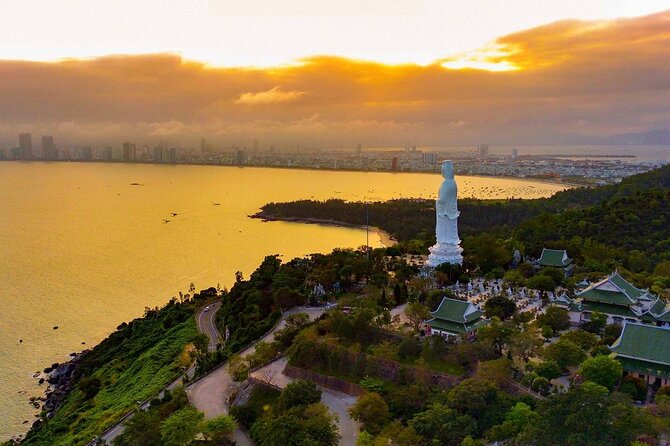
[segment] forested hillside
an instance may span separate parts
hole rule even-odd
[[[560,192],[549,198],[530,200],[459,200],[459,230],[462,238],[481,237],[485,232],[499,240],[514,240],[516,246],[527,254],[537,256],[543,246],[568,245],[579,258],[595,254],[586,248],[599,251],[599,257],[608,256],[628,267],[632,263],[628,257],[645,257],[640,269],[651,270],[657,263],[670,259],[670,165],[650,172],[626,178],[620,184],[591,188],[581,187]],[[369,204],[339,200],[316,201],[305,200],[288,203],[271,203],[263,207],[259,216],[274,219],[311,219],[328,220],[357,225],[365,224],[367,206],[370,224],[388,232],[401,243],[401,247],[409,251],[422,252],[434,242],[434,200],[401,199]]]

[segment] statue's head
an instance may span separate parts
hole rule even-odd
[[[443,177],[447,179],[453,179],[454,177],[453,164],[451,160],[446,160],[442,162],[441,169]]]

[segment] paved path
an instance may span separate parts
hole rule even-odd
[[[200,309],[196,315],[196,319],[197,327],[199,331],[208,335],[209,339],[209,351],[215,351],[220,338],[220,334],[216,328],[215,319],[216,313],[222,303],[218,301]],[[107,430],[100,436],[108,445],[112,445],[115,439],[124,432],[124,422],[132,417],[134,413],[130,413],[127,417],[124,418],[118,423]],[[165,390],[171,390],[183,384],[183,378],[180,376],[157,395],[162,398]],[[195,363],[185,372],[189,378],[192,378],[195,372]],[[150,407],[148,401],[141,405],[141,410],[146,410]]]
[[[209,337],[209,351],[211,352],[216,351],[218,343],[220,342],[220,334],[216,326],[216,314],[222,303],[218,301],[214,303],[204,307],[200,310],[196,316],[197,325],[199,331],[205,334]]]
[[[348,410],[356,401],[356,397],[328,389],[318,386],[322,392],[321,401],[331,412],[337,414],[338,418],[338,428],[341,438],[339,442],[339,446],[354,446],[356,437],[359,432],[359,424],[350,417]],[[287,359],[283,357],[265,366],[258,369],[251,373],[252,378],[274,385],[283,389],[294,380],[283,373],[287,363]]]
[[[200,380],[186,387],[186,391],[190,402],[195,408],[204,413],[206,420],[224,414],[229,414],[225,403],[239,386],[232,378],[228,371],[227,364],[223,364]],[[260,341],[273,342],[274,334],[285,326],[285,317],[291,314],[302,313],[307,313],[312,321],[323,313],[325,308],[296,307],[284,313],[280,323]],[[244,446],[252,444],[246,435],[239,428],[233,437],[239,446]],[[241,357],[255,352],[255,343],[240,353]]]

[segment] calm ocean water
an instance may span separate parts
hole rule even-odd
[[[2,360],[0,371],[0,441],[26,430],[37,412],[28,403],[28,397],[41,395],[44,390],[31,375],[54,362],[65,360],[68,353],[94,346],[120,323],[141,315],[145,307],[159,306],[194,282],[197,288],[231,284],[238,269],[247,276],[266,255],[277,253],[286,259],[314,252],[326,252],[335,247],[356,247],[365,244],[365,230],[278,222],[266,223],[246,217],[267,202],[312,198],[321,199],[332,198],[382,200],[403,197],[433,197],[441,179],[438,175],[311,171],[226,167],[77,163],[1,162],[0,171],[0,353]],[[460,195],[490,198],[514,196],[531,198],[551,195],[563,186],[508,179],[459,177]]]

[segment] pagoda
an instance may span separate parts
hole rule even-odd
[[[647,289],[639,289],[624,279],[617,271],[596,283],[589,284],[575,293],[575,298],[569,308],[570,319],[573,325],[578,325],[590,321],[592,313],[597,312],[607,314],[607,324],[621,324],[625,322],[644,322],[653,323],[659,326],[670,325],[670,307]]]
[[[432,319],[425,321],[427,335],[439,335],[444,337],[465,335],[474,332],[482,326],[486,325],[489,321],[483,318],[484,312],[474,304],[466,301],[444,297],[436,310],[431,312]]]
[[[619,337],[610,348],[613,357],[620,362],[625,374],[630,374],[643,379],[649,385],[656,387],[666,386],[670,384],[670,338],[670,329],[643,324],[631,323],[626,322]]]
[[[568,255],[566,250],[559,250],[543,248],[540,258],[537,260],[536,265],[539,267],[554,267],[563,269],[565,277],[569,277],[574,269],[574,265]]]

